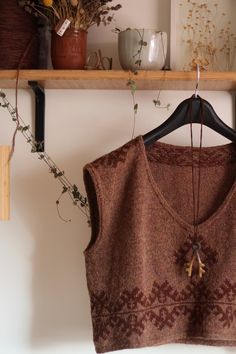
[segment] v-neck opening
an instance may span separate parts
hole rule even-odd
[[[144,162],[149,181],[154,191],[165,208],[180,225],[192,233],[194,229],[194,225],[188,222],[172,207],[163,194],[163,193],[154,178],[148,159],[146,148],[143,140],[143,136],[139,135],[137,138],[139,143],[142,158]],[[199,232],[204,229],[220,215],[226,207],[230,201],[232,197],[235,190],[236,184],[236,176],[228,192],[223,200],[212,214],[201,222],[197,224]],[[188,150],[192,148],[188,146],[180,146],[157,141],[156,141],[151,145],[158,150],[158,147],[164,149],[183,150],[181,151],[185,152],[187,148]],[[222,150],[229,150],[235,148],[234,143],[230,143],[222,145],[205,147],[200,148],[204,151],[209,151],[207,152]],[[193,147],[194,151],[198,151],[200,147]],[[234,153],[234,157],[236,157],[236,150]]]

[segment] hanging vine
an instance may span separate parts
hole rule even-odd
[[[139,107],[137,102],[136,99],[137,84],[134,78],[129,78],[127,82],[127,85],[130,90],[132,98],[133,106],[133,125],[132,134],[131,138],[133,139],[134,138],[136,123],[136,119],[138,111],[138,107]],[[144,40],[144,30],[142,30],[142,34],[139,30],[136,29],[136,30],[140,37],[139,43],[139,47],[137,51],[133,56],[133,58],[137,58],[135,62],[136,68],[135,70],[131,70],[129,71],[135,75],[138,75],[138,70],[141,70],[142,62],[141,56],[143,48],[143,47],[147,46],[147,42],[145,41]],[[162,105],[160,98],[161,93],[161,89],[157,91],[157,95],[156,99],[153,99],[154,106],[157,108],[161,109],[165,109],[169,110],[170,106],[170,103],[165,104],[167,105]],[[163,41],[162,32],[161,33],[161,40],[162,46],[163,56],[165,59],[165,61],[162,69],[165,76],[166,66],[166,58]],[[116,33],[119,33],[120,29],[116,27]]]
[[[0,89],[0,97],[1,101],[0,103],[0,107],[7,109],[10,115],[12,120],[17,126],[17,131],[21,132],[26,141],[31,147],[31,152],[37,155],[39,160],[43,161],[49,168],[49,172],[60,182],[62,186],[62,190],[60,195],[56,202],[57,210],[60,218],[65,221],[69,221],[71,220],[66,220],[60,215],[59,206],[60,200],[63,195],[67,193],[71,199],[73,203],[87,218],[88,223],[90,226],[89,213],[89,207],[87,197],[85,197],[79,192],[78,187],[70,182],[66,176],[64,171],[59,168],[56,164],[46,152],[37,152],[38,143],[30,130],[30,125],[26,125],[22,118],[19,115],[16,109],[10,103],[7,98],[5,93]]]

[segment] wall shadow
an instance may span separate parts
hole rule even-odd
[[[236,346],[232,346],[234,347],[225,347],[225,353],[236,353]]]
[[[55,202],[61,191],[61,186],[48,171],[47,166],[42,162],[36,162],[38,168],[31,168],[35,173],[22,176],[17,176],[14,180],[14,202],[17,213],[32,236],[34,243],[34,251],[32,257],[32,312],[31,345],[33,347],[69,342],[92,342],[92,336],[90,310],[85,271],[84,257],[83,252],[89,240],[90,230],[87,225],[87,218],[73,205],[71,200],[65,195],[60,204],[60,210],[63,217],[72,219],[72,222],[64,222],[58,217]],[[82,178],[82,165],[78,161],[78,156],[71,156],[65,161],[60,162],[67,172],[73,165],[78,180],[72,182],[78,185],[80,191],[85,195]],[[83,160],[87,161],[84,155]]]

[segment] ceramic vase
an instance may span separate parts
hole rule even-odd
[[[125,70],[161,70],[164,65],[166,60],[167,46],[167,33],[161,31],[150,29],[127,29],[118,33],[118,47],[119,59],[121,67]]]

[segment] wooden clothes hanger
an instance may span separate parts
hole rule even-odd
[[[171,116],[164,122],[158,127],[143,135],[143,139],[145,146],[150,145],[159,139],[175,130],[180,127],[187,124],[191,123],[201,123],[206,126],[210,128],[236,144],[236,131],[224,123],[218,116],[209,102],[203,99],[198,95],[197,96],[197,91],[200,79],[200,70],[198,64],[197,69],[197,81],[196,85],[195,94],[189,98],[180,103]]]

